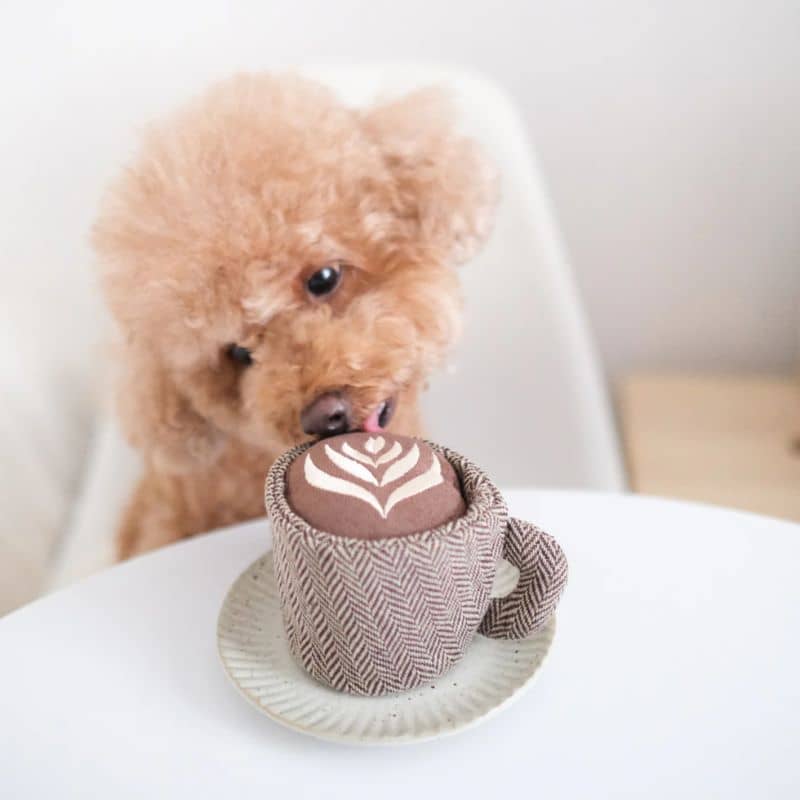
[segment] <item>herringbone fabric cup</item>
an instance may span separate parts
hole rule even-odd
[[[398,538],[368,540],[343,537],[313,528],[291,509],[286,499],[286,472],[289,464],[311,445],[303,444],[287,452],[276,461],[268,474],[265,490],[266,507],[272,521],[276,577],[289,645],[294,655],[313,677],[335,689],[367,696],[407,690],[440,676],[461,659],[490,607],[490,591],[509,527],[506,505],[500,492],[480,469],[459,454],[431,443],[453,466],[459,477],[467,506],[464,516],[433,529]],[[526,578],[510,596],[516,610],[508,611],[497,600],[481,632],[510,639],[531,632],[548,618],[566,579],[565,560],[561,584],[554,590],[550,584],[533,590],[528,586],[539,574],[527,575],[525,535],[514,536],[515,553],[507,553]],[[541,597],[547,597],[546,608],[535,607]]]
[[[511,518],[506,532],[503,553],[504,558],[519,569],[520,575],[515,589],[505,597],[493,598],[479,628],[481,634],[495,638],[518,639],[526,637],[543,626],[554,612],[567,581],[568,568],[565,555],[554,538],[530,523]]]

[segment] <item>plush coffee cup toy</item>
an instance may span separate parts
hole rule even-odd
[[[567,562],[556,540],[529,523],[509,517],[503,497],[482,470],[454,451],[410,437],[353,433],[298,446],[279,457],[267,475],[265,504],[273,525],[275,573],[291,652],[314,678],[338,690],[369,696],[407,690],[440,676],[461,659],[476,632],[495,638],[524,638],[542,627],[552,614],[566,582]],[[506,597],[489,598],[499,558],[504,557],[521,571],[516,588]]]

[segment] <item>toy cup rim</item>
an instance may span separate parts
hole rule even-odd
[[[314,445],[316,441],[304,442],[286,451],[274,462],[267,475],[264,490],[265,506],[273,527],[276,516],[280,519],[281,524],[303,529],[305,533],[317,538],[326,538],[342,546],[374,548],[396,547],[400,544],[422,544],[455,534],[470,526],[487,507],[502,508],[504,519],[508,520],[508,511],[503,495],[483,470],[470,460],[456,451],[428,440],[419,438],[448,461],[457,474],[466,505],[465,514],[434,527],[405,535],[368,539],[338,534],[315,527],[291,508],[286,495],[286,476],[291,463]],[[464,479],[467,472],[477,473],[481,479],[477,484],[466,489]]]

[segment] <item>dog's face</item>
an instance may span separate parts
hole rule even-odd
[[[112,188],[94,232],[106,294],[127,342],[131,372],[129,415],[141,446],[158,449],[171,431],[182,431],[190,459],[205,451],[196,440],[222,441],[230,435],[268,449],[281,449],[311,434],[384,427],[403,398],[414,395],[457,335],[459,305],[455,265],[469,257],[489,232],[494,198],[493,176],[471,143],[452,133],[437,94],[423,93],[363,112],[344,108],[321,86],[294,78],[243,76],[221,85],[149,135],[139,159]]]

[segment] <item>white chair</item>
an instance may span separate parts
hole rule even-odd
[[[87,103],[91,90],[67,81],[28,88],[11,125],[0,128],[0,166],[4,179],[0,210],[10,226],[0,279],[6,334],[0,342],[0,437],[4,516],[0,530],[0,612],[108,564],[116,517],[138,469],[136,459],[123,443],[97,385],[102,374],[105,317],[94,291],[86,237],[105,179],[129,156],[141,123],[199,87],[189,73],[160,91],[160,82],[137,61],[138,89],[103,105]],[[426,84],[441,84],[453,90],[465,131],[479,138],[500,167],[504,192],[493,237],[481,256],[462,270],[466,299],[466,330],[451,367],[435,379],[425,401],[430,436],[470,455],[506,486],[542,485],[617,490],[623,487],[619,450],[600,369],[541,178],[514,107],[505,94],[483,78],[442,68],[397,66],[305,70],[333,86],[348,103],[359,104]],[[38,117],[48,91],[59,95],[57,118],[43,128]]]

